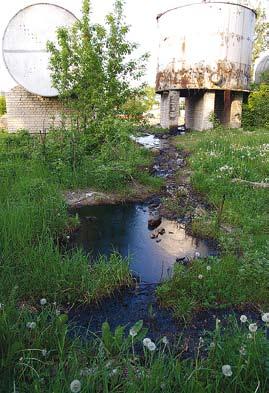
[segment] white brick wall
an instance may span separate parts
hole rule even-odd
[[[6,92],[7,115],[8,132],[15,132],[20,129],[25,129],[32,133],[37,133],[41,131],[47,130],[52,127],[61,126],[63,115],[65,111],[62,104],[57,97],[49,98],[35,95],[27,91],[22,86],[17,86],[7,93]]]

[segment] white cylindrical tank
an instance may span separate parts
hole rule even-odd
[[[262,75],[265,73],[269,73],[269,51],[263,55],[260,59],[258,59],[255,69],[255,81],[256,83],[260,83],[262,79]]]
[[[160,35],[158,68],[156,82],[156,92],[179,89],[213,89],[241,91],[248,91],[251,78],[251,61],[256,15],[254,11],[246,6],[238,3],[238,1],[193,0],[193,3],[182,1],[178,7],[164,12],[157,17]]]

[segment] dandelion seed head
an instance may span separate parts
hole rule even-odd
[[[148,350],[151,351],[151,352],[156,350],[156,346],[154,342],[151,341],[147,346]]]
[[[209,265],[206,267],[207,271],[210,271],[211,270],[211,266]]]
[[[255,333],[256,332],[258,328],[256,323],[253,323],[249,325],[249,330],[251,333]]]
[[[242,323],[246,323],[247,321],[248,320],[246,315],[242,315],[240,316],[240,320]]]
[[[246,348],[243,346],[242,346],[239,351],[240,355],[245,356],[246,356],[247,352],[246,353]]]
[[[47,304],[47,300],[45,298],[41,298],[43,299],[40,299],[40,305],[43,306]]]
[[[117,374],[118,373],[118,369],[116,368],[114,369],[112,369],[109,375],[111,377]]]
[[[72,393],[79,393],[81,390],[81,382],[78,380],[73,380],[70,385],[70,389]]]
[[[264,313],[262,316],[262,321],[266,323],[269,323],[269,313]]]
[[[36,323],[34,322],[28,322],[26,325],[27,328],[31,330],[35,329],[36,327]]]
[[[43,357],[46,357],[48,353],[49,352],[45,349],[44,348],[41,352]]]
[[[129,335],[132,337],[135,337],[137,335],[137,331],[133,328],[132,327],[129,331]]]
[[[229,365],[223,365],[222,368],[222,372],[224,376],[228,377],[232,376],[233,373],[232,372],[231,366]]]
[[[169,341],[165,335],[162,339],[162,343],[166,345],[170,344],[169,343]]]
[[[146,348],[150,342],[151,344],[151,339],[149,338],[144,338],[143,340],[143,344]]]
[[[199,280],[202,280],[203,279],[203,275],[201,274],[199,274],[198,277]]]

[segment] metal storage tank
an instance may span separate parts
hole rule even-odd
[[[255,81],[256,83],[260,83],[262,74],[266,72],[269,72],[269,52],[266,54],[265,54],[259,59],[255,68]]]
[[[44,132],[52,127],[61,126],[63,122],[63,114],[66,111],[58,97],[58,91],[53,87],[51,76],[51,71],[49,66],[50,56],[47,49],[47,41],[51,41],[57,44],[57,28],[62,27],[70,28],[78,19],[69,11],[64,8],[54,4],[44,3],[36,3],[28,6],[20,10],[12,17],[7,26],[3,36],[3,59],[8,71],[18,85],[6,94],[7,114],[7,125],[9,132],[14,132],[20,129],[27,129],[30,133],[40,132]]]
[[[211,127],[209,119],[209,110],[217,115],[222,123],[234,126],[240,126],[239,116],[236,114],[237,120],[230,118],[235,116],[232,112],[234,98],[236,102],[236,111],[240,110],[240,103],[244,91],[248,91],[251,78],[251,63],[256,14],[252,9],[235,1],[200,0],[190,2],[180,1],[179,6],[161,13],[157,18],[160,36],[158,67],[156,81],[156,91],[162,95],[161,122],[163,127],[176,126],[179,96],[187,97],[186,104],[186,122],[189,128],[205,129]]]

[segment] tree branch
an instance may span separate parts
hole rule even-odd
[[[238,179],[236,178],[231,181],[234,183],[239,183],[249,185],[254,187],[255,188],[260,188],[264,189],[269,188],[269,183],[261,182],[253,182],[241,179]]]

